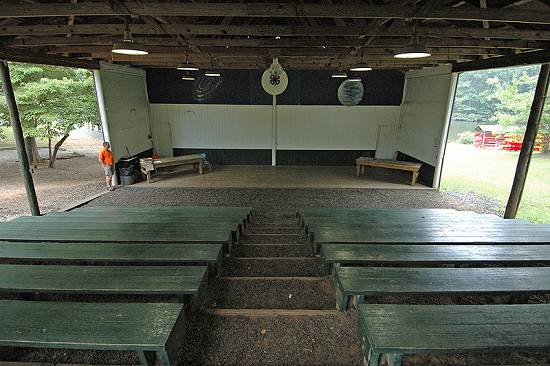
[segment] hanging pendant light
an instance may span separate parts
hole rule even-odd
[[[116,54],[133,55],[148,55],[149,53],[142,45],[133,41],[133,38],[131,33],[127,22],[125,22],[125,29],[124,34],[123,41],[114,43],[112,50],[112,52]]]
[[[188,71],[197,71],[200,69],[191,63],[190,62],[188,56],[188,50],[186,47],[185,56],[185,60],[183,64],[178,65],[177,69],[179,70]]]
[[[195,77],[188,72],[187,72],[183,75],[182,80],[187,81],[194,81],[195,79]]]
[[[372,69],[373,68],[365,65],[361,65],[359,66],[358,66],[350,68],[350,71],[355,72],[362,72],[371,71]]]
[[[211,61],[211,65],[210,70],[207,70],[204,75],[207,77],[219,77],[221,76],[221,72],[215,69],[214,70],[213,63],[213,58]]]
[[[331,78],[347,78],[347,73],[340,70],[339,71],[333,72],[331,76],[333,77]]]
[[[399,52],[394,55],[395,58],[402,59],[412,59],[430,57],[431,53],[420,43],[419,38],[416,31],[417,27],[416,22],[413,27],[413,31],[410,42]]]

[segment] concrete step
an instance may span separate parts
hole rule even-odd
[[[347,366],[361,366],[363,357],[357,335],[356,318],[355,313],[335,313],[306,316],[302,315],[284,315],[259,312],[243,311],[244,316],[238,311],[227,313],[214,310],[200,314],[194,319],[189,319],[186,325],[185,337],[180,344],[180,358],[178,363],[183,365],[238,365],[242,366],[281,365],[311,366],[316,365]]]
[[[237,257],[311,257],[315,256],[314,250],[312,245],[304,245],[266,244],[243,244],[241,243],[233,249],[232,256]]]
[[[220,277],[227,277],[231,276],[242,277],[258,276],[289,277],[309,277],[307,276],[321,277],[325,275],[322,259],[317,257],[264,257],[260,258],[256,257],[252,258],[242,257],[230,257],[224,259],[222,267],[220,271]]]
[[[335,309],[335,294],[328,278],[316,277],[279,278],[237,277],[224,277],[210,282],[208,288],[203,305],[206,308],[279,309]]]

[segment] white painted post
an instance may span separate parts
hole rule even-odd
[[[276,166],[276,162],[277,140],[277,108],[276,95],[273,95],[272,98],[272,152],[272,166]]]
[[[458,73],[452,73],[451,76],[450,81],[448,98],[446,106],[445,120],[442,127],[436,163],[432,185],[436,190],[439,190],[441,181],[441,175],[443,167],[443,164],[448,138],[449,129],[451,121],[453,108],[454,106],[458,81]]]
[[[94,70],[93,73],[94,77],[94,81],[96,93],[96,98],[98,106],[100,117],[104,141],[111,141],[110,138],[109,127],[107,119],[106,109],[104,97],[101,80],[100,70]],[[112,185],[118,185],[117,175],[114,173],[112,180]],[[98,149],[99,152],[99,146]]]

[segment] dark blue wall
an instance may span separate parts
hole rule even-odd
[[[197,100],[194,96],[194,92],[201,89],[201,72],[195,72],[196,81],[185,81],[180,78],[185,72],[173,69],[147,69],[147,85],[150,103],[185,104],[229,104],[252,105],[270,105],[273,98],[263,90],[260,82],[263,71],[253,70],[223,70],[220,82],[209,97],[204,100]],[[288,70],[289,83],[288,88],[277,99],[277,103],[281,105],[341,105],[337,97],[337,89],[344,79],[331,78],[331,72],[325,71],[298,71]],[[400,105],[402,99],[404,76],[401,72],[380,70],[357,74],[362,76],[365,93],[360,105]]]

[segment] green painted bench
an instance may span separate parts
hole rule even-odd
[[[345,312],[351,296],[356,296],[358,304],[364,302],[364,296],[411,295],[501,295],[505,294],[516,295],[524,295],[534,293],[550,293],[550,267],[485,268],[407,268],[385,267],[340,267],[335,270],[334,282],[337,308]]]
[[[550,304],[516,305],[387,305],[369,304],[358,306],[358,333],[364,356],[364,364],[370,366],[378,366],[381,360],[385,358],[395,366],[401,365],[402,356],[406,354],[434,354],[475,353],[488,352],[492,353],[511,352],[547,351],[550,346]]]
[[[154,365],[158,358],[164,366],[177,365],[177,340],[184,335],[184,312],[181,304],[157,303],[94,303],[15,301],[0,300],[0,346],[12,347],[50,348],[119,351],[132,351],[138,353],[141,365]]]
[[[321,245],[326,243],[363,244],[431,244],[435,245],[444,244],[550,244],[550,225],[503,225],[495,227],[490,226],[482,228],[478,227],[475,231],[467,225],[463,226],[458,225],[445,228],[432,228],[426,227],[422,229],[401,227],[396,223],[395,227],[382,229],[373,227],[349,228],[341,227],[315,231],[313,238],[314,250],[318,253]]]
[[[194,309],[198,306],[201,287],[207,283],[207,266],[182,266],[178,267],[170,266],[94,266],[52,265],[15,265],[5,264],[0,266],[0,292],[8,293],[33,294],[37,293],[112,295],[164,295],[177,296],[181,302],[188,296]]]
[[[135,207],[125,206],[127,207],[107,206],[96,206],[94,207],[88,207],[80,208],[67,212],[67,213],[85,216],[99,215],[122,216],[140,217],[144,215],[151,215],[157,217],[170,216],[180,218],[190,217],[201,218],[213,218],[217,217],[226,218],[236,218],[243,221],[245,224],[251,221],[253,215],[251,207],[217,207],[173,206]]]
[[[11,241],[32,241],[81,242],[112,242],[178,243],[218,243],[225,244],[230,252],[234,238],[232,230],[234,229],[233,225],[215,225],[208,227],[198,227],[194,228],[182,227],[176,224],[166,224],[162,223],[150,224],[120,224],[114,223],[98,224],[91,222],[76,224],[53,223],[45,220],[39,220],[35,222],[16,222],[0,223],[0,240]]]
[[[68,264],[90,263],[95,264],[123,264],[176,265],[187,265],[192,264],[208,266],[211,272],[217,272],[222,259],[222,244],[196,244],[174,243],[159,243],[155,244],[145,243],[69,243],[47,242],[0,242],[0,261],[14,261],[21,263],[50,262]]]
[[[22,216],[10,221],[10,223],[17,224],[46,222],[54,224],[77,225],[89,225],[94,224],[99,227],[108,227],[115,224],[119,226],[126,225],[138,225],[146,227],[153,227],[159,224],[190,230],[198,229],[207,230],[210,228],[223,228],[226,230],[230,230],[240,235],[245,230],[240,218],[222,218],[218,217],[212,218],[184,218],[180,219],[170,216],[165,216],[152,220],[147,216],[136,217],[120,216],[83,216],[70,214],[58,215],[48,215],[43,216]]]
[[[491,264],[512,265],[523,265],[531,263],[544,264],[550,264],[550,245],[435,245],[393,244],[322,244],[321,249],[321,255],[324,261],[327,272],[331,274],[334,266],[347,265],[367,266],[372,265],[404,265],[408,266],[437,265],[462,265],[475,266]]]

